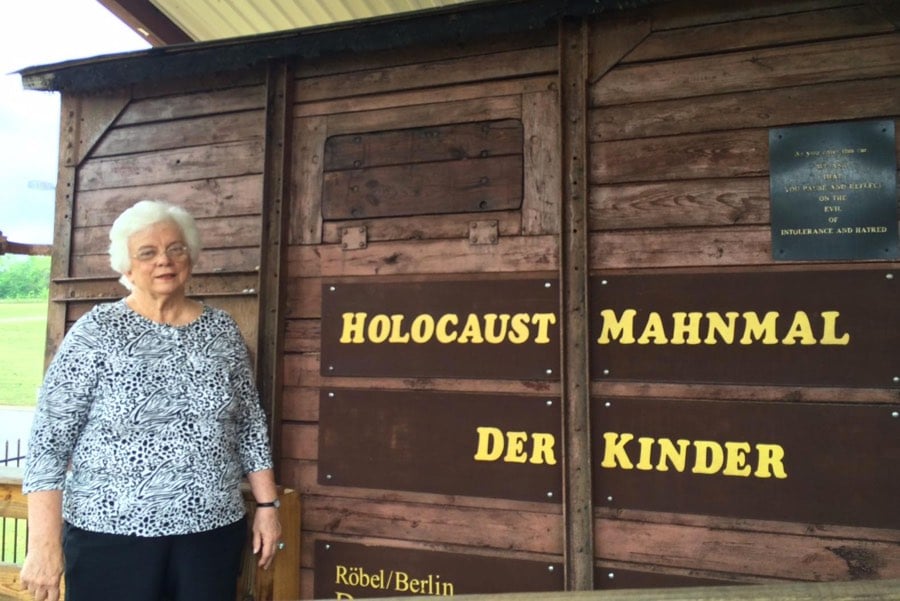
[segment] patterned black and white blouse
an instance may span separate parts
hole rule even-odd
[[[243,474],[272,467],[267,431],[244,342],[235,322],[226,312],[207,306],[193,323],[177,327],[156,323],[131,310],[123,301],[99,305],[76,322],[65,337],[46,374],[35,413],[24,472],[23,492],[63,489],[63,519],[80,528],[97,532],[144,536],[160,536],[205,531],[238,521],[245,511],[239,484]]]

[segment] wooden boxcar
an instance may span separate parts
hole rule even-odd
[[[182,203],[198,218],[205,246],[192,280],[190,294],[234,313],[253,351],[282,484],[302,493],[302,577],[304,598],[669,586],[705,584],[900,578],[900,347],[895,125],[900,114],[900,6],[890,0],[733,0],[642,2],[529,0],[484,3],[348,25],[165,48],[24,69],[26,88],[61,91],[62,111],[48,357],[70,324],[95,304],[123,296],[106,256],[108,227],[119,212],[143,197]],[[819,207],[798,226],[793,209],[809,201]],[[863,208],[889,195],[887,220]],[[850,242],[845,256],[828,254],[842,232]],[[773,216],[777,200],[788,216]]]

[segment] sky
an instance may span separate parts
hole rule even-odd
[[[59,133],[59,93],[24,90],[17,71],[28,67],[108,54],[150,48],[148,43],[95,0],[31,0],[17,3],[0,21],[0,231],[9,241],[37,244],[52,244]]]

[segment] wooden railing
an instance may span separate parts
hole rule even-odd
[[[236,592],[236,601],[294,601],[300,597],[300,510],[299,495],[295,490],[283,489],[278,492],[281,503],[280,516],[282,522],[284,549],[278,552],[270,569],[264,570],[257,567],[258,556],[253,556],[250,537],[244,552],[243,568]],[[21,490],[21,468],[0,467],[0,517],[11,519],[27,519],[27,501]],[[21,588],[19,577],[20,565],[13,563],[0,563],[0,601],[30,600],[31,596]],[[249,518],[248,523],[252,523],[255,504],[249,492],[245,491]]]

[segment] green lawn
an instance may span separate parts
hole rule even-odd
[[[48,300],[40,301],[0,301],[0,372],[0,405],[34,405],[43,374],[46,327]]]

